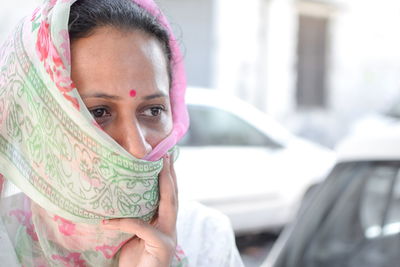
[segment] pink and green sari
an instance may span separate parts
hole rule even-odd
[[[82,101],[70,77],[70,46],[67,27],[70,7],[76,0],[47,0],[19,24],[9,39],[0,49],[0,246],[0,256],[1,266],[43,267],[48,266],[118,266],[118,250],[133,236],[126,233],[114,231],[104,231],[99,225],[102,219],[131,217],[150,220],[156,212],[159,200],[158,175],[162,167],[161,157],[169,151],[174,151],[174,146],[188,129],[188,117],[184,101],[185,79],[182,59],[176,42],[164,17],[152,0],[134,0],[137,4],[156,17],[169,32],[173,58],[173,79],[170,93],[174,125],[171,134],[164,140],[144,159],[136,159],[99,128]],[[186,266],[187,261],[178,246],[173,266]]]

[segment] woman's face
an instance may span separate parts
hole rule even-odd
[[[140,31],[120,31],[111,27],[101,27],[88,37],[75,40],[71,45],[72,71],[71,76],[86,106],[101,128],[136,158],[142,158],[147,154],[172,131],[172,117],[169,96],[169,79],[167,69],[167,62],[160,43],[154,38]]]

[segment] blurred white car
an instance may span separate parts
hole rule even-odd
[[[383,112],[379,112],[371,113],[365,115],[360,119],[355,122],[350,129],[350,135],[376,135],[389,129],[400,125],[400,101],[397,100],[387,109]]]
[[[337,150],[337,163],[327,178],[304,201],[294,222],[285,229],[273,247],[262,267],[311,267],[315,266],[334,267],[386,267],[399,266],[400,256],[400,125],[383,129],[378,133],[358,132],[345,139],[339,146]]]
[[[236,233],[255,231],[279,229],[289,221],[295,213],[300,199],[309,187],[321,181],[333,166],[335,159],[333,152],[320,146],[294,136],[266,115],[250,105],[234,97],[223,94],[215,90],[195,88],[188,88],[187,99],[191,120],[191,126],[186,136],[180,143],[180,155],[175,167],[177,173],[179,189],[179,195],[182,200],[186,199],[195,200],[219,210],[226,214],[231,220]]]
[[[386,130],[386,129],[394,127],[400,124],[399,118],[390,116],[390,115],[379,113],[372,113],[365,116],[358,120],[351,126],[350,130],[350,134],[355,135],[373,135],[380,134],[378,133]]]

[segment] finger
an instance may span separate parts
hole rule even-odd
[[[176,208],[179,209],[179,205],[178,190],[176,176],[174,166],[174,156],[172,153],[167,160],[171,163],[169,165],[170,169],[169,171],[172,178],[173,186],[174,184],[175,193],[175,197],[178,201],[174,204],[176,204]],[[155,215],[152,219],[150,223],[150,224],[155,225],[157,224],[159,210],[158,209]],[[168,171],[166,168],[164,170],[165,172],[169,172]],[[167,164],[165,164],[165,168],[166,166],[167,168]],[[164,173],[162,174],[163,176],[164,174]],[[161,172],[160,175],[161,176]]]
[[[129,218],[122,218],[124,219],[119,219],[103,220],[103,228],[109,230],[114,230],[132,234],[136,235],[139,238],[143,240],[148,244],[156,247],[160,247],[163,243],[164,244],[168,243],[168,238],[156,228],[145,222],[139,219]]]
[[[172,157],[170,161],[170,172],[172,176],[175,190],[176,197],[177,196],[179,195],[177,180],[177,179],[174,166],[175,161],[174,160],[174,155],[170,156]]]
[[[170,235],[176,232],[176,224],[178,205],[178,201],[176,193],[175,186],[171,172],[171,162],[170,164],[171,159],[170,156],[164,156],[164,166],[159,176],[160,192],[160,203],[158,211],[158,218],[157,222],[159,229],[166,233]]]

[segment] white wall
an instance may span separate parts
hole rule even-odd
[[[294,106],[293,101],[295,77],[296,25],[297,21],[293,0],[248,0],[244,1],[236,0],[162,0],[158,2],[168,15],[178,37],[182,40],[189,85],[203,86],[217,89],[233,94],[263,110],[277,117],[292,111]]]
[[[181,43],[181,47],[184,54],[188,81],[189,85],[208,87],[212,87],[213,75],[214,72],[213,59],[215,52],[215,41],[214,30],[215,26],[214,15],[214,0],[161,0],[157,2],[166,13],[173,28],[177,38]]]
[[[265,74],[266,84],[266,101],[264,110],[273,116],[279,118],[294,111],[295,105],[296,60],[297,30],[297,15],[294,2],[293,0],[271,0],[269,6],[269,20],[267,30],[267,42],[265,46],[267,53],[266,59],[267,65]]]
[[[216,37],[217,35],[215,64],[216,68],[213,85],[220,90],[226,91],[237,95],[243,99],[252,102],[256,96],[257,90],[257,74],[258,60],[260,49],[260,44],[259,40],[260,36],[260,0],[248,0],[244,1],[236,0],[216,0],[216,24],[217,28]]]
[[[0,44],[3,43],[10,34],[18,22],[25,16],[32,13],[36,6],[38,5],[39,1],[35,0],[14,0],[10,1],[4,0],[0,0]]]
[[[343,5],[333,25],[332,76],[330,85],[331,93],[331,108],[339,113],[345,113],[350,119],[358,117],[367,112],[386,109],[396,97],[400,97],[400,36],[399,32],[400,18],[400,2],[396,0],[383,0],[379,1],[369,0],[353,0]]]
[[[333,4],[334,12],[330,14],[331,18],[328,55],[329,63],[327,73],[328,106],[323,110],[299,111],[293,106],[287,110],[284,122],[289,128],[303,136],[326,145],[332,146],[347,133],[351,124],[369,113],[387,110],[394,101],[400,99],[400,36],[397,31],[400,24],[400,1],[396,0],[355,0],[349,1],[341,0],[319,1]],[[268,99],[274,103],[279,97],[273,96]],[[286,107],[290,107],[289,101],[292,96],[289,93]],[[272,102],[268,104],[267,109],[271,109]],[[285,114],[284,109],[277,114]],[[268,90],[276,90],[269,86]],[[294,53],[294,62],[297,57]],[[277,106],[282,106],[278,101]]]
[[[294,0],[249,0],[245,1],[233,0],[216,0],[216,42],[214,87],[233,94],[278,118],[294,110],[294,90],[296,74],[295,64],[297,37],[297,19],[295,15]]]

